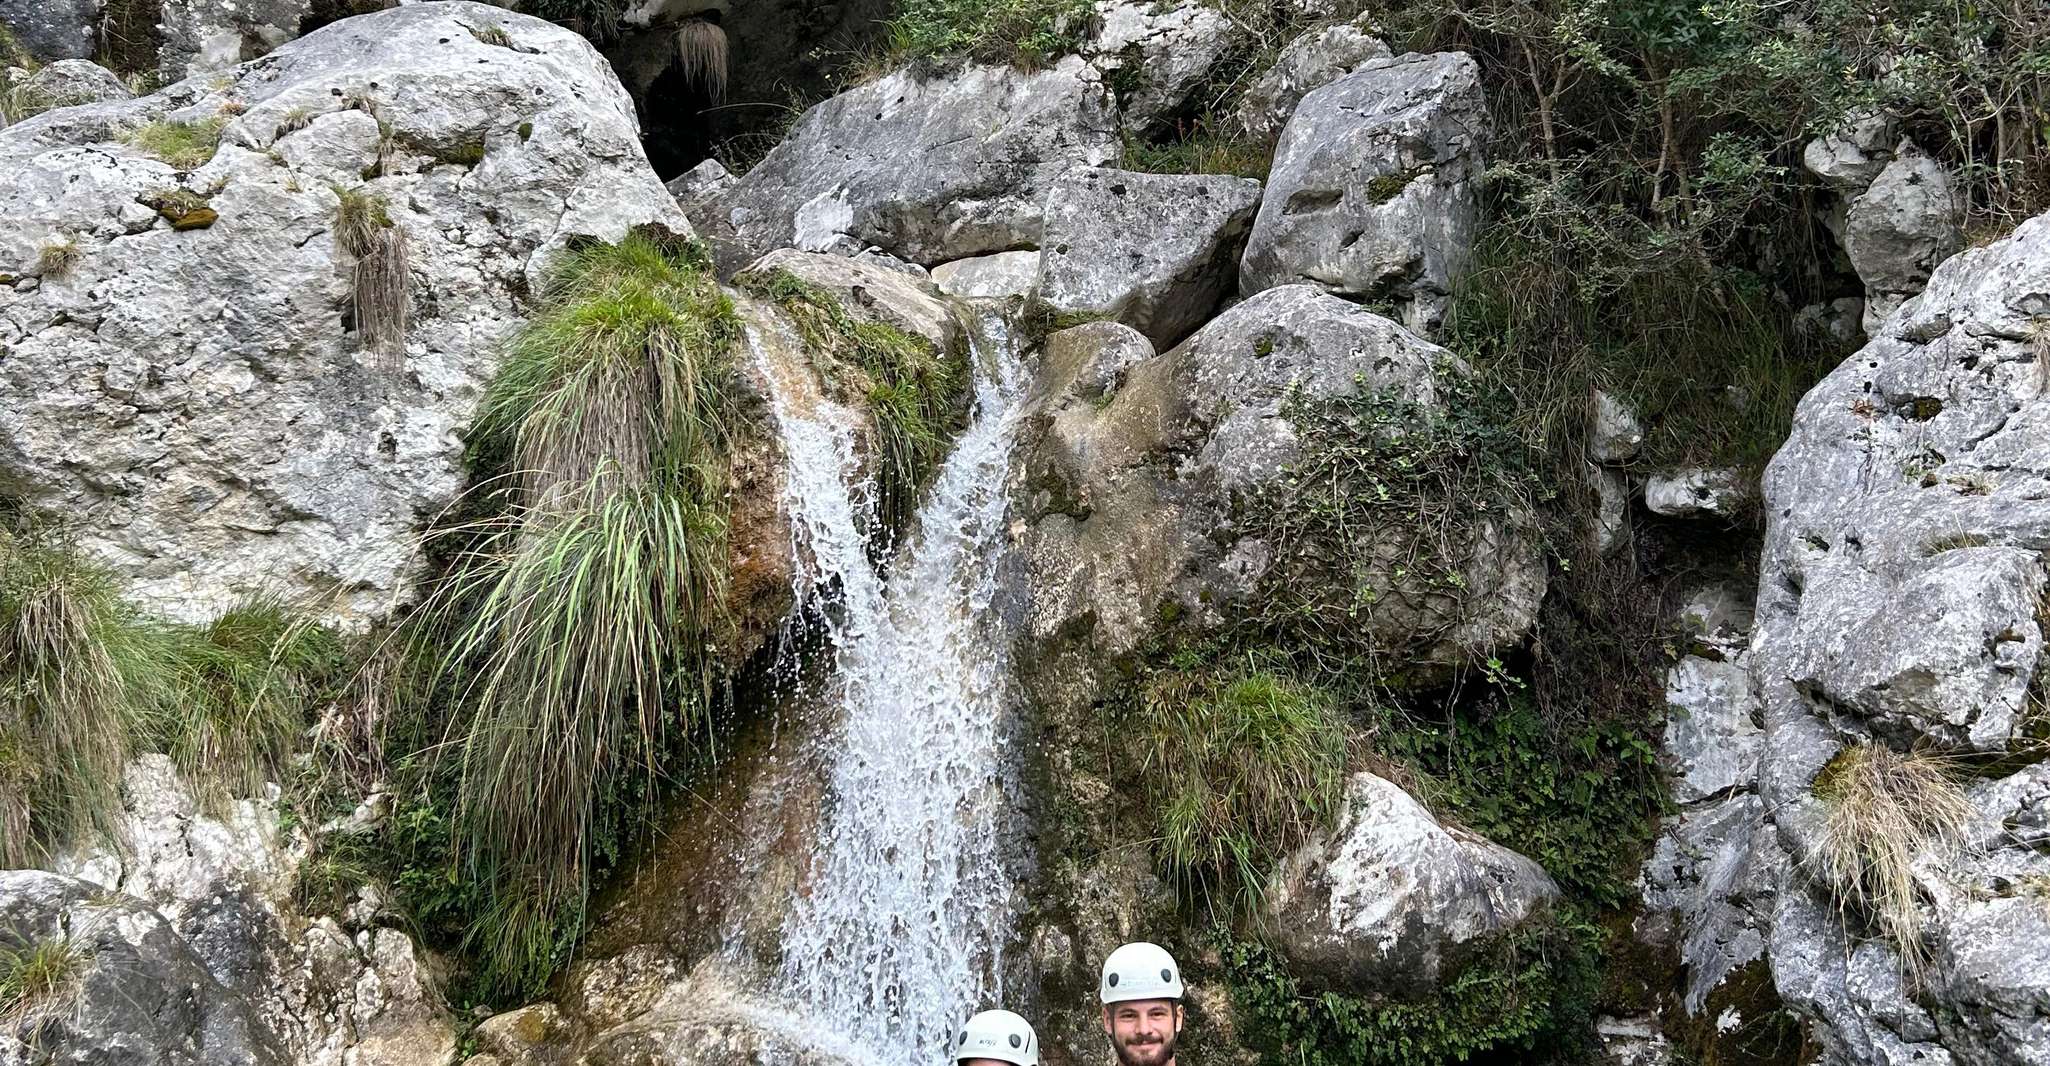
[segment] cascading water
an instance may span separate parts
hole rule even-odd
[[[877,565],[860,530],[873,527],[873,487],[857,479],[856,418],[785,369],[770,372],[774,414],[789,464],[786,499],[801,567],[799,592],[825,619],[834,667],[826,702],[839,720],[825,740],[833,799],[832,815],[813,853],[809,893],[797,902],[783,928],[782,990],[882,1066],[927,1064],[953,1024],[970,1011],[995,1004],[1001,995],[1002,949],[1010,930],[1013,891],[1001,844],[1006,809],[1004,728],[1010,712],[1005,642],[991,607],[1004,536],[1005,488],[1024,378],[1006,324],[991,317],[976,334],[973,416],[885,570]]]

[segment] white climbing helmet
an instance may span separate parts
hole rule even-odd
[[[1154,999],[1181,1000],[1184,990],[1179,968],[1168,952],[1156,945],[1145,942],[1134,942],[1116,949],[1104,962],[1100,984],[1100,997],[1103,1004]]]
[[[1036,1034],[1031,1026],[1021,1015],[1005,1010],[987,1010],[974,1015],[957,1031],[952,1061],[956,1063],[971,1059],[991,1059],[1022,1066],[1037,1066],[1039,1060]]]

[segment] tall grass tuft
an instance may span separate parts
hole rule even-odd
[[[1812,787],[1827,813],[1818,860],[1822,874],[1843,905],[1867,917],[1899,951],[1910,976],[1919,973],[1927,960],[1913,864],[1926,853],[1943,860],[1961,849],[1972,810],[1963,790],[1937,758],[1920,754],[1901,755],[1878,743],[1860,743],[1841,751],[1818,775]]]
[[[0,944],[0,1027],[12,1029],[51,1010],[76,982],[85,962],[85,955],[69,939],[54,937],[18,945]]]
[[[256,600],[230,610],[206,625],[177,631],[171,638],[168,668],[177,686],[177,698],[161,711],[155,724],[163,744],[188,781],[211,801],[252,794],[267,781],[280,779],[286,763],[309,726],[309,711],[334,692],[346,673],[348,656],[339,637],[306,614],[274,600]]]
[[[338,199],[333,231],[337,248],[353,260],[351,278],[355,321],[364,349],[392,363],[403,351],[411,314],[409,246],[404,229],[394,222],[384,196],[362,189],[335,189]]]
[[[182,171],[197,169],[211,160],[217,150],[220,138],[227,120],[221,116],[192,122],[153,121],[130,131],[125,138],[128,143]]]
[[[160,648],[160,633],[140,621],[122,604],[111,576],[40,534],[0,532],[0,785],[0,864],[14,868],[40,861],[54,850],[106,826],[118,808],[120,781],[137,719],[154,700],[161,675],[153,668]]]
[[[486,991],[509,996],[530,991],[546,976],[580,920],[607,804],[635,772],[652,779],[675,730],[700,725],[707,708],[711,646],[724,626],[728,445],[737,324],[702,255],[633,238],[572,253],[544,292],[542,307],[515,341],[487,396],[476,434],[480,452],[509,456],[520,500],[502,520],[485,524],[436,598],[451,634],[441,670],[469,712],[459,747],[458,838],[466,868],[489,889],[468,937],[483,959]]]
[[[723,103],[729,74],[729,56],[727,36],[719,24],[701,18],[686,20],[678,28],[675,39],[678,69],[686,84],[698,87],[712,104]]]
[[[1335,700],[1326,692],[1249,662],[1234,671],[1168,670],[1156,675],[1142,692],[1140,740],[1146,756],[1142,772],[1148,806],[1157,822],[1159,858],[1190,895],[1206,898],[1215,909],[1256,909],[1276,861],[1334,819],[1342,801],[1347,752],[1345,723]]]

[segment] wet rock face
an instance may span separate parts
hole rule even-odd
[[[832,98],[806,112],[784,142],[736,183],[704,203],[694,217],[719,247],[722,268],[731,271],[778,247],[823,252],[872,246],[921,265],[1036,245],[1041,237],[1045,193],[1068,168],[1114,162],[1120,148],[1108,94],[1086,63],[1073,57],[1046,71],[1027,73],[1003,66],[975,66],[929,81],[903,70]]]
[[[1224,176],[1158,175],[1107,169],[1079,169],[1059,180],[1049,194],[1035,296],[1058,312],[1107,316],[1136,328],[1157,346],[1171,346],[1203,322],[1234,283],[1237,257],[1260,199],[1260,182]]]
[[[1918,908],[1931,955],[1918,992],[1901,982],[1902,958],[1884,938],[1852,939],[1814,865],[1828,808],[1812,791],[1816,774],[1853,742],[2030,760],[2022,709],[2041,666],[2043,573],[2038,551],[2050,538],[2050,407],[2034,333],[2050,310],[2050,217],[2037,217],[2000,242],[1951,257],[1860,352],[1847,360],[1801,401],[1790,436],[1765,477],[1766,531],[1752,662],[1766,727],[1758,792],[1772,836],[1789,850],[1796,875],[1772,906],[1769,957],[1781,995],[1817,1024],[1826,1062],[2003,1064],[2050,1058],[2042,1005],[2050,1002],[2050,913],[2021,886],[2050,872],[2041,843],[2047,771],[2040,761],[1970,787],[1970,844],[1953,858],[1925,851],[1915,869]]]
[[[1508,933],[1543,911],[1560,895],[1557,885],[1535,862],[1470,832],[1441,825],[1423,806],[1389,781],[1361,772],[1349,782],[1345,811],[1335,831],[1287,858],[1270,883],[1266,904],[1280,950],[1294,971],[1327,988],[1400,995],[1450,976],[1482,941]]]
[[[1248,295],[1279,285],[1306,283],[1349,296],[1404,302],[1404,321],[1415,330],[1433,329],[1442,314],[1451,281],[1464,267],[1473,240],[1486,113],[1476,62],[1461,52],[1369,60],[1352,73],[1304,95],[1280,137],[1267,188],[1242,264],[1241,290]]]
[[[0,275],[0,347],[0,488],[74,521],[82,548],[110,565],[148,607],[180,618],[206,618],[255,591],[321,599],[340,620],[374,620],[407,598],[422,526],[451,502],[464,481],[461,432],[549,258],[580,235],[614,240],[640,224],[688,234],[688,222],[640,157],[630,102],[594,48],[565,29],[481,4],[450,2],[409,6],[339,22],[213,80],[193,79],[147,98],[53,111],[0,133]],[[403,355],[365,352],[353,330],[352,258],[336,248],[337,187],[380,195],[410,248],[411,321]],[[123,141],[125,132],[151,122],[193,123],[202,148],[173,165]],[[79,254],[62,272],[45,269],[44,247],[69,242]],[[485,43],[470,27],[502,27],[510,46]],[[204,158],[208,131],[219,128],[219,150]]]

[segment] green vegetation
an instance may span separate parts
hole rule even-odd
[[[476,39],[482,43],[493,46],[507,48],[513,48],[512,39],[503,27],[495,24],[478,25],[464,22],[465,29]]]
[[[1555,922],[1535,925],[1486,946],[1440,988],[1420,995],[1356,996],[1305,987],[1266,947],[1222,932],[1218,940],[1236,1008],[1244,1014],[1243,1029],[1267,1062],[1306,1066],[1436,1066],[1485,1054],[1544,1053],[1561,1048],[1578,1049],[1590,1026],[1598,978],[1586,930]]]
[[[489,390],[472,443],[479,462],[499,468],[504,511],[464,529],[456,562],[423,619],[453,758],[402,758],[399,774],[414,781],[422,800],[399,815],[400,886],[426,921],[458,928],[476,961],[479,993],[504,998],[533,992],[560,961],[580,930],[594,868],[604,867],[687,737],[706,728],[716,677],[715,645],[725,636],[727,453],[733,433],[731,353],[739,328],[699,248],[673,249],[639,237],[569,253]]]
[[[152,121],[128,133],[125,138],[128,143],[182,171],[196,169],[211,160],[217,148],[226,119],[219,116],[194,122]]]
[[[1844,748],[1818,773],[1810,788],[1827,812],[1819,858],[1823,873],[1845,909],[1870,922],[1898,949],[1911,976],[1927,962],[1913,863],[1925,852],[1944,858],[1961,846],[1973,809],[1948,769],[1936,757],[1920,754],[1901,755],[1880,744],[1867,742]]]
[[[1274,863],[1336,817],[1342,798],[1346,760],[1346,725],[1329,694],[1265,669],[1250,660],[1218,673],[1191,662],[1189,669],[1166,669],[1150,677],[1137,707],[1134,742],[1144,753],[1139,771],[1147,808],[1156,813],[1160,861],[1196,899],[1229,900],[1249,911],[1257,906]]]
[[[1220,174],[1265,179],[1272,164],[1270,149],[1224,131],[1224,119],[1214,115],[1205,115],[1175,123],[1168,135],[1157,140],[1149,140],[1126,132],[1122,168],[1135,171],[1172,174]]]
[[[932,61],[944,57],[965,57],[976,61],[1010,63],[1030,69],[1045,66],[1081,47],[1095,10],[1087,0],[906,0],[889,26],[892,53],[903,59]]]
[[[835,296],[780,268],[735,279],[744,290],[777,304],[791,316],[808,347],[832,357],[828,386],[860,391],[870,409],[881,448],[878,481],[879,511],[888,523],[899,524],[914,512],[920,490],[943,459],[952,437],[966,424],[968,379],[965,352],[941,352],[929,341],[884,322],[856,319]]]
[[[43,1013],[64,997],[77,979],[86,960],[82,952],[66,938],[54,937],[16,945],[0,944],[0,1026],[13,1028]]]
[[[403,352],[411,311],[410,247],[404,229],[393,221],[384,195],[364,189],[335,189],[337,205],[333,229],[337,249],[354,261],[351,276],[355,324],[365,350],[391,357]]]

